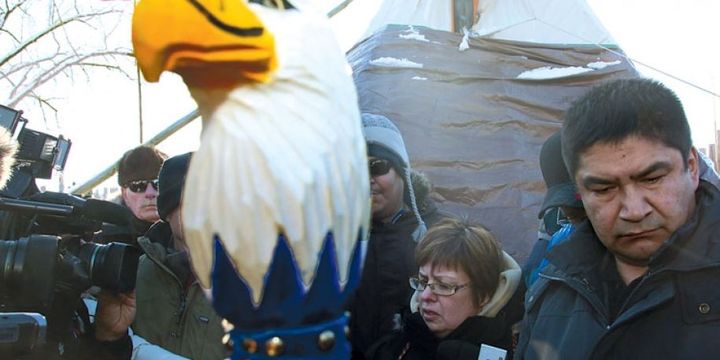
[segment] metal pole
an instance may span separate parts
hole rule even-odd
[[[143,128],[143,116],[142,87],[142,83],[140,71],[139,66],[136,65],[137,86],[138,90],[138,107],[139,115],[138,113],[139,125],[139,143],[142,144],[144,139]]]
[[[331,18],[338,13],[347,7],[353,0],[346,0],[339,4],[327,13],[327,18]]]

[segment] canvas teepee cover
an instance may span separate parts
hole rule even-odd
[[[564,113],[572,101],[596,84],[613,79],[638,76],[636,70],[620,53],[595,46],[579,45],[574,47],[482,38],[463,39],[462,35],[417,26],[391,25],[375,33],[349,51],[348,58],[353,70],[362,111],[386,115],[396,123],[402,132],[414,168],[427,174],[434,186],[431,196],[440,206],[458,215],[465,215],[487,226],[499,239],[506,250],[522,262],[537,239],[538,213],[545,191],[539,167],[539,150],[545,139],[560,128]]]

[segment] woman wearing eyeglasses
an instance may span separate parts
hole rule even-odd
[[[350,306],[350,329],[354,360],[364,359],[364,353],[372,344],[398,327],[401,313],[407,309],[412,290],[407,283],[407,278],[418,271],[413,258],[415,246],[426,230],[426,224],[432,224],[443,216],[428,197],[430,186],[426,179],[411,169],[408,153],[399,130],[385,115],[362,114],[363,128],[367,147],[372,207],[372,222],[368,240],[362,279]]]
[[[419,266],[418,275],[410,278],[410,285],[415,291],[410,302],[412,313],[404,318],[402,330],[384,338],[374,345],[367,354],[370,359],[478,359],[479,353],[494,359],[512,359],[512,325],[520,321],[522,316],[521,294],[518,290],[521,277],[520,267],[509,255],[503,252],[493,236],[484,227],[453,219],[445,219],[430,229],[416,249],[415,260]]]

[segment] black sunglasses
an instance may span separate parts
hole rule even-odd
[[[159,180],[156,179],[152,180],[137,180],[129,182],[126,186],[129,190],[136,193],[141,193],[146,191],[148,183],[149,184],[151,184],[153,188],[157,191],[158,189],[158,181]]]
[[[388,160],[382,159],[374,159],[369,162],[369,172],[372,177],[380,176],[384,175],[388,173],[392,166]]]

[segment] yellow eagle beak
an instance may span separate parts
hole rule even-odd
[[[152,82],[158,82],[161,72],[168,70],[180,74],[188,86],[215,87],[231,87],[244,82],[267,82],[277,65],[273,36],[259,19],[249,8],[245,0],[141,0],[135,8],[132,27],[132,40],[138,64],[146,80]]]

